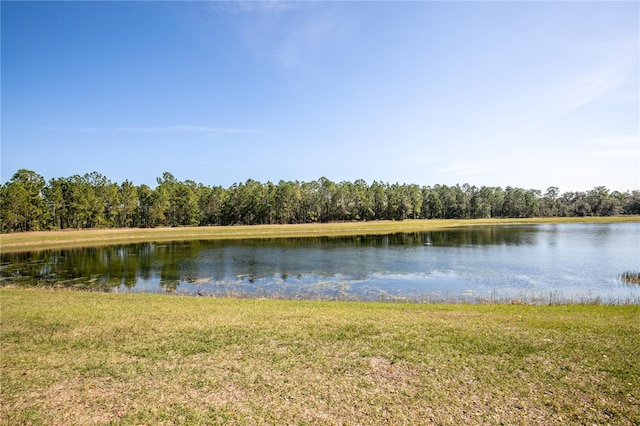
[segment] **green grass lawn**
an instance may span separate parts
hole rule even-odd
[[[1,315],[1,419],[5,425],[28,424],[231,424],[511,424],[534,425],[597,424],[640,425],[640,306],[569,305],[565,306],[477,305],[424,305],[420,304],[223,299],[141,294],[110,294],[60,291],[0,289]]]

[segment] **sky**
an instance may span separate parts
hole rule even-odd
[[[564,191],[585,191],[601,185],[620,191],[640,189],[640,3],[634,1],[432,2],[169,2],[16,2],[0,2],[1,25],[1,181],[6,182],[18,169],[27,168],[49,179],[98,172],[114,182],[154,185],[165,171],[179,180],[226,187],[252,179],[262,182],[310,181],[325,177],[336,182],[362,180],[373,182],[517,187],[543,190],[554,185]]]

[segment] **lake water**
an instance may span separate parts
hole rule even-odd
[[[622,272],[640,272],[640,223],[614,224],[560,224],[513,226],[483,226],[419,233],[374,236],[149,243],[1,255],[1,284],[63,286],[81,289],[121,292],[163,292],[197,295],[309,299],[449,301],[508,301],[513,299],[541,303],[568,302],[640,303],[640,285],[623,283],[619,277]]]

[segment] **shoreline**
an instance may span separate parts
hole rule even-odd
[[[238,301],[246,300],[260,302],[297,302],[315,304],[338,303],[369,305],[382,304],[393,304],[422,305],[447,307],[466,306],[509,306],[538,307],[607,306],[611,307],[624,306],[640,307],[640,298],[636,297],[618,298],[611,298],[570,296],[566,297],[559,293],[547,295],[535,294],[528,296],[476,296],[429,294],[418,297],[388,296],[382,295],[378,298],[339,297],[325,296],[309,298],[299,295],[291,297],[277,294],[271,295],[236,292],[232,291],[222,294],[212,293],[202,294],[197,292],[137,291],[120,291],[116,288],[111,290],[97,289],[81,289],[60,285],[30,285],[24,286],[17,283],[0,284],[0,292],[34,292],[108,294],[129,297],[144,297],[148,295],[172,298],[199,299]]]
[[[157,242],[199,240],[323,237],[361,235],[385,235],[397,233],[425,232],[453,228],[472,226],[494,226],[544,224],[590,223],[613,223],[640,222],[640,216],[614,216],[612,217],[564,217],[509,219],[430,219],[394,221],[342,222],[284,225],[252,225],[156,228],[129,228],[45,231],[39,231],[20,233],[0,234],[0,252],[7,253],[44,250],[55,248],[71,248],[147,242]]]

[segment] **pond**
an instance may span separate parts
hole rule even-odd
[[[640,223],[613,224],[560,224],[468,227],[430,232],[376,236],[200,241],[132,244],[102,247],[1,254],[1,285],[61,287],[118,292],[163,292],[192,295],[305,299],[445,301],[521,301],[531,303],[591,302],[616,303],[640,303],[640,286],[620,279],[622,272],[640,271]]]

